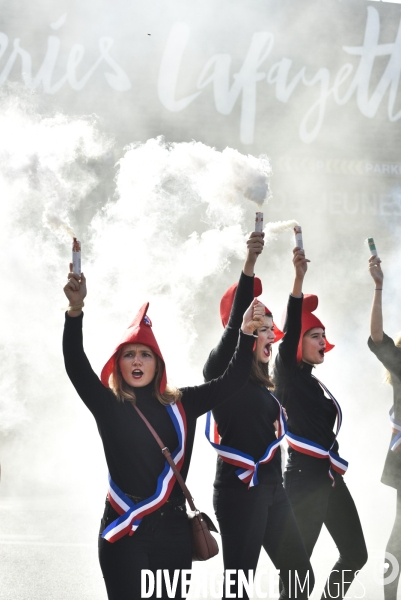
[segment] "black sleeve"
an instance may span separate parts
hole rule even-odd
[[[95,414],[100,410],[106,399],[109,399],[110,391],[101,382],[99,378],[93,370],[85,353],[83,347],[83,336],[82,331],[83,313],[79,316],[70,318],[66,312],[63,340],[63,348],[65,367],[68,375],[77,392],[90,411]]]
[[[370,349],[382,363],[389,372],[401,379],[401,348],[397,347],[394,342],[393,339],[384,333],[382,343],[376,344],[370,336],[368,340],[368,345]]]
[[[197,417],[211,410],[216,406],[224,402],[234,395],[245,386],[250,375],[253,358],[253,353],[254,337],[240,332],[237,347],[227,368],[221,376],[202,385],[193,387],[183,388],[183,402],[185,410],[190,412]]]
[[[242,271],[235,295],[228,323],[217,346],[211,352],[205,364],[203,371],[204,377],[206,381],[217,378],[224,373],[234,353],[238,339],[238,333],[241,326],[244,313],[250,305],[254,297],[254,277],[247,276]]]
[[[287,312],[284,330],[285,335],[279,346],[275,363],[275,367],[278,372],[288,371],[295,367],[297,363],[297,353],[302,325],[302,310],[303,296],[299,298],[290,295],[287,307]]]

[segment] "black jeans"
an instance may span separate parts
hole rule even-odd
[[[192,559],[190,533],[186,511],[184,506],[175,506],[169,503],[144,518],[133,536],[126,536],[113,543],[108,542],[99,536],[99,560],[106,586],[109,600],[137,600],[141,598],[141,569],[151,570],[156,575],[157,570],[169,569],[170,575],[170,581],[173,581],[174,570],[191,569]],[[106,506],[100,529],[100,534],[118,515],[107,500]],[[181,598],[181,576],[178,581],[176,598]],[[164,584],[162,598],[168,598]],[[156,587],[152,598],[156,597]]]
[[[336,485],[332,488],[332,482],[328,475],[328,470],[320,468],[315,471],[300,468],[287,470],[284,475],[285,488],[289,497],[308,556],[310,557],[324,523],[337,546],[340,555],[329,576],[322,598],[334,598],[338,600],[344,597],[356,574],[364,565],[367,560],[367,550],[358,513],[350,493],[343,479],[339,474],[335,475]]]
[[[245,485],[241,488],[232,488],[214,489],[214,508],[219,523],[222,541],[224,566],[225,570],[231,569],[244,571],[247,578],[249,569],[255,572],[262,546],[266,551],[280,575],[284,588],[281,592],[280,599],[295,598],[299,600],[308,598],[308,584],[302,592],[296,578],[303,585],[309,576],[309,593],[311,593],[314,585],[314,578],[312,569],[284,488],[281,484],[260,484],[249,489]],[[229,588],[239,598],[237,584]],[[244,598],[249,598],[244,591]]]

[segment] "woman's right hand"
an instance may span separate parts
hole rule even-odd
[[[296,246],[293,250],[293,263],[295,271],[295,277],[303,281],[305,275],[307,271],[307,263],[311,261],[305,258],[305,254],[304,250]]]
[[[255,330],[264,325],[265,307],[261,302],[254,298],[251,304],[244,314],[241,329],[242,332],[248,334],[253,334]]]
[[[81,277],[72,271],[72,263],[70,263],[70,271],[68,274],[68,281],[64,288],[64,292],[69,301],[69,306],[76,307],[83,306],[84,300],[87,294],[86,279],[82,272]],[[74,313],[81,312],[81,308],[76,309],[78,310],[72,311],[68,311]]]
[[[310,262],[305,256],[304,250],[296,246],[293,250],[293,261],[295,272],[295,276],[293,288],[292,295],[296,297],[301,297],[302,295],[303,280],[307,270],[307,263]]]
[[[384,275],[381,266],[381,259],[377,256],[371,256],[369,260],[369,271],[375,283],[375,287],[382,288],[383,286]]]

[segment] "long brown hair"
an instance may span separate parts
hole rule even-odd
[[[272,390],[274,390],[274,384],[271,378],[269,371],[269,363],[261,363],[257,358],[256,350],[253,354],[253,359],[250,377],[249,380],[259,385],[263,385],[267,387]]]
[[[270,390],[274,390],[274,384],[270,375],[269,368],[269,361],[266,363],[260,362],[257,357],[256,347],[253,353],[253,360],[249,379],[254,383],[268,387]],[[266,312],[264,316],[273,318],[272,313]]]
[[[110,375],[109,382],[109,386],[119,401],[131,401],[135,406],[136,400],[135,389],[127,384],[123,378],[119,366],[119,360],[126,344],[123,344],[117,352],[115,357],[113,373]],[[152,393],[162,405],[168,405],[180,401],[183,393],[177,388],[167,385],[162,395],[160,392],[160,384],[165,366],[163,361],[157,354],[153,353],[156,358],[156,373],[153,382],[153,388]]]
[[[393,385],[391,374],[386,368],[385,370],[385,374],[384,379],[385,383],[387,383],[391,385]],[[401,332],[400,332],[395,336],[394,341],[396,347],[401,347]]]

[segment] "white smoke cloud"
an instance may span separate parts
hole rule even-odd
[[[116,184],[116,196],[93,221],[91,231],[93,295],[99,305],[106,298],[107,307],[121,315],[130,315],[147,299],[152,299],[149,312],[157,328],[158,341],[166,351],[166,361],[173,379],[182,384],[182,361],[177,361],[176,356],[191,356],[193,348],[197,343],[201,327],[198,319],[202,304],[206,301],[215,311],[218,303],[213,287],[216,280],[229,271],[232,260],[244,258],[246,233],[253,227],[256,209],[261,206],[269,194],[270,165],[266,157],[257,158],[243,155],[229,147],[221,152],[198,142],[168,144],[160,137],[130,147],[120,161]],[[187,381],[199,381],[199,364],[194,371],[185,369]],[[110,289],[110,281],[118,294],[118,309],[114,308],[115,296],[101,291]]]
[[[60,309],[67,304],[61,290],[71,256],[71,236],[77,234],[82,241],[83,271],[87,274],[89,291],[85,311],[85,345],[94,368],[99,370],[124,329],[144,301],[151,300],[150,313],[158,340],[165,354],[170,379],[178,385],[200,382],[199,343],[205,331],[205,317],[218,314],[218,300],[227,282],[232,283],[231,267],[245,257],[247,233],[253,228],[255,215],[269,196],[270,165],[266,157],[245,156],[230,147],[221,152],[197,142],[168,144],[160,137],[128,148],[119,162],[115,196],[96,211],[92,220],[83,218],[88,196],[99,183],[90,161],[100,160],[111,149],[111,142],[100,135],[95,119],[73,119],[60,115],[43,118],[31,97],[16,99],[15,94],[5,91],[0,96],[0,190],[3,227],[3,242],[8,252],[3,278],[11,283],[9,292],[1,296],[0,309],[8,318],[2,330],[0,353],[0,436],[11,441],[2,450],[2,464],[18,466],[18,473],[24,472],[27,452],[33,457],[27,476],[35,479],[38,485],[64,486],[69,477],[77,477],[71,457],[82,455],[80,443],[96,448],[97,433],[81,415],[83,409],[63,371],[60,344],[63,315]],[[54,476],[61,463],[65,474],[63,480]],[[96,457],[98,468],[104,469],[100,451]],[[76,443],[72,452],[69,442],[73,430]],[[2,485],[15,485],[10,475]]]
[[[94,118],[71,119],[59,114],[51,117],[43,117],[35,106],[35,99],[21,90],[3,88],[0,98],[0,203],[2,218],[2,240],[6,255],[3,265],[4,283],[0,303],[0,309],[4,317],[1,331],[0,354],[0,435],[17,433],[33,419],[39,406],[43,408],[50,396],[49,383],[52,379],[52,369],[56,361],[53,351],[53,333],[59,325],[61,301],[58,287],[63,265],[69,262],[69,239],[73,232],[71,225],[81,204],[98,183],[95,174],[87,165],[87,161],[99,159],[112,145],[100,135]]]

